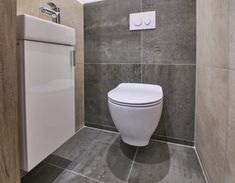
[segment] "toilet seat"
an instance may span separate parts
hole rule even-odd
[[[108,97],[109,101],[117,105],[125,106],[130,107],[148,107],[160,104],[162,101],[163,96],[163,92],[161,87],[157,85],[146,84],[134,83],[122,83],[108,93]]]
[[[122,103],[115,101],[109,98],[109,100],[112,104],[113,103],[117,105],[129,107],[149,107],[153,106],[158,105],[163,101],[161,100],[157,102],[146,104],[136,104]]]

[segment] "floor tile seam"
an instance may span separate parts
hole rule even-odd
[[[85,175],[71,170],[64,168],[60,166],[56,165],[52,163],[49,163],[45,161],[43,161],[45,164],[58,168],[70,173],[78,175],[82,177],[84,177],[88,179],[92,180],[99,183],[105,183],[101,181],[100,181]]]
[[[153,139],[151,137],[150,141],[151,140],[164,143],[175,145],[184,147],[193,148],[195,147],[193,146],[186,145],[170,142],[169,142],[161,140]],[[105,132],[114,134],[119,135],[121,134],[119,132],[115,132],[107,130],[105,130],[93,127],[85,126],[83,127],[85,128],[87,128],[91,129]],[[165,136],[160,136],[163,137],[167,137]],[[180,140],[179,138],[178,140]]]
[[[140,61],[141,59],[141,83],[143,83],[143,31],[141,31],[140,36],[141,40],[140,45],[141,57]],[[142,0],[140,0],[141,9],[141,13],[143,9],[142,4]]]
[[[141,62],[126,63],[108,63],[102,62],[104,63],[100,62],[102,63],[86,63],[83,65],[141,65]]]
[[[104,124],[106,122],[102,121],[102,125],[101,127],[99,122],[97,125],[97,122],[92,121],[88,120],[90,121],[85,121],[85,122],[84,126],[87,127],[96,128],[104,130],[112,131],[113,132],[118,133],[118,132],[115,126]]]
[[[156,138],[157,137],[161,138],[161,137],[169,139],[176,140],[189,143],[195,143],[195,138],[193,141],[189,141],[182,138],[177,138],[169,136],[161,135],[154,133],[155,137]],[[160,139],[156,139],[152,138],[150,138],[154,140],[158,140]],[[171,142],[172,143],[178,144],[179,143]],[[159,141],[163,141],[165,140],[161,140]],[[184,145],[186,144],[182,144],[180,145]],[[185,146],[189,146],[191,145],[187,145]],[[167,140],[166,142],[168,142]]]
[[[132,161],[132,163],[127,177],[126,183],[128,183],[132,170],[137,156],[138,152],[138,149],[140,148],[137,147],[134,157]]]
[[[150,140],[162,143],[165,143],[171,145],[184,147],[192,149],[196,148],[193,146],[185,145],[172,142],[165,141],[161,140],[154,139],[150,139]]]
[[[203,175],[205,179],[206,183],[210,183],[209,182],[207,178],[206,173],[204,169],[204,167],[201,160],[196,148],[194,148],[195,153],[199,162]]]
[[[84,127],[85,129],[85,125],[84,125],[76,131],[74,135],[75,135],[80,132]]]
[[[118,132],[116,132],[108,130],[101,129],[93,127],[85,126],[83,127],[86,128],[87,128],[100,131],[109,133],[119,135],[121,134]]]
[[[75,172],[71,170],[65,169],[67,171],[80,176],[83,177],[84,177],[90,180],[94,181],[98,183],[104,183],[104,182],[90,177],[80,173]]]

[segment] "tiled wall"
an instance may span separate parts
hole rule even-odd
[[[61,8],[61,24],[63,24],[75,28],[76,32],[76,46],[75,50],[76,56],[75,81],[76,97],[76,130],[83,126],[84,122],[84,31],[83,26],[84,28],[83,21],[83,5],[76,0],[62,0],[17,0],[17,14],[21,14],[25,13],[31,15],[49,20],[51,20],[50,16],[40,13],[39,7],[47,5],[47,2],[54,2],[57,6]]]
[[[206,173],[209,183],[235,183],[235,21],[235,4],[234,0],[197,0],[197,77],[196,112],[196,147]]]
[[[85,34],[85,125],[92,126],[105,129],[116,130],[109,113],[107,102],[107,92],[115,87],[122,82],[139,82],[157,84],[162,85],[164,92],[164,107],[162,117],[159,125],[154,135],[154,138],[162,139],[192,145],[194,140],[195,93],[196,57],[196,0],[109,0],[94,3],[86,4],[84,8]],[[157,30],[133,31],[129,31],[129,14],[149,10],[157,10]]]

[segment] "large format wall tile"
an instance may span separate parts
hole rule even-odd
[[[80,129],[84,124],[84,109],[85,111],[84,102],[84,64],[76,64],[75,71],[75,105],[76,125],[75,123],[76,130]]]
[[[141,0],[107,0],[109,1],[104,1],[85,5],[85,10],[84,14],[85,22],[85,62],[88,63],[141,63],[141,32],[131,32],[129,29],[129,13],[137,12],[141,11]]]
[[[90,125],[108,129],[116,130],[109,114],[106,94],[108,90],[114,87],[122,81],[150,83],[160,83],[166,90],[165,100],[162,118],[158,129],[153,138],[155,137],[181,143],[186,143],[192,145],[194,140],[194,111],[195,85],[196,29],[196,9],[195,0],[108,0],[85,5],[85,23],[85,61],[86,65],[85,78],[85,83],[86,87],[85,94],[85,122]],[[135,31],[129,31],[129,14],[149,10],[157,10],[157,30]],[[118,76],[116,71],[106,71],[107,67],[118,68],[120,63],[125,65],[130,64],[127,68],[135,68],[138,64],[138,80],[130,80],[125,76]],[[104,81],[113,81],[107,85]],[[135,73],[127,73],[132,77]],[[146,64],[160,64],[159,66]],[[100,72],[94,70],[95,66]],[[88,65],[90,64],[100,64],[98,65]],[[105,64],[115,64],[111,66]]]
[[[229,24],[230,30],[229,29],[230,33],[230,53],[229,68],[231,69],[235,69],[235,60],[234,62],[235,58],[235,20],[234,22],[235,15],[235,2],[234,0],[230,0],[230,5],[229,3],[230,11],[230,20]]]
[[[228,107],[229,105],[228,111],[228,115],[227,134],[227,141],[226,160],[226,176],[225,182],[228,183],[234,183],[235,181],[235,81],[235,70],[230,70],[229,73],[229,102]]]
[[[235,87],[234,83],[235,77],[234,70],[229,70],[235,68],[234,60],[235,56],[235,25],[234,21],[235,15],[235,4],[234,0],[197,0],[197,65],[197,85],[196,130],[196,148],[199,154],[207,176],[209,183],[230,183],[235,182],[235,160],[234,156],[235,152],[235,145],[234,141],[235,135],[235,123],[234,119],[235,103],[234,97]]]
[[[229,0],[197,0],[197,64],[199,65],[210,66],[220,68],[228,68],[229,40],[229,25],[228,27],[229,19]]]
[[[196,146],[198,151],[201,158],[210,182],[216,183],[220,183],[224,182],[225,165],[226,137],[226,128],[227,114],[228,96],[227,98],[228,90],[228,71],[224,69],[217,69],[209,67],[197,67],[197,100],[196,117],[197,121],[196,126]]]
[[[156,10],[157,14],[157,27],[155,30],[151,30],[143,31],[143,55],[143,63],[148,63],[181,64],[196,64],[196,9],[195,0],[143,0],[143,11]]]
[[[148,64],[143,66],[142,77],[143,82],[146,83],[158,84],[163,87],[164,97],[163,111],[159,126],[157,127],[156,135],[167,137],[184,141],[193,142],[194,140],[194,128],[195,94],[195,66],[191,66],[159,65],[154,65]]]
[[[108,91],[115,88],[119,84],[123,82],[141,82],[141,66],[133,64],[85,64],[85,112],[86,110],[85,116],[85,120],[87,125],[91,125],[105,128],[109,127],[115,129],[109,111],[108,106],[107,95]]]
[[[17,0],[17,14],[27,14],[38,17],[39,15],[40,0],[32,0],[28,1],[24,0]]]

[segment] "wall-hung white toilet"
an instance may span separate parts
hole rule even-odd
[[[163,104],[163,92],[161,87],[157,85],[148,84],[130,83],[122,83],[108,93],[108,102],[111,115],[115,125],[119,131],[122,139],[125,143],[136,146],[147,146],[151,137],[158,125],[161,116]]]

